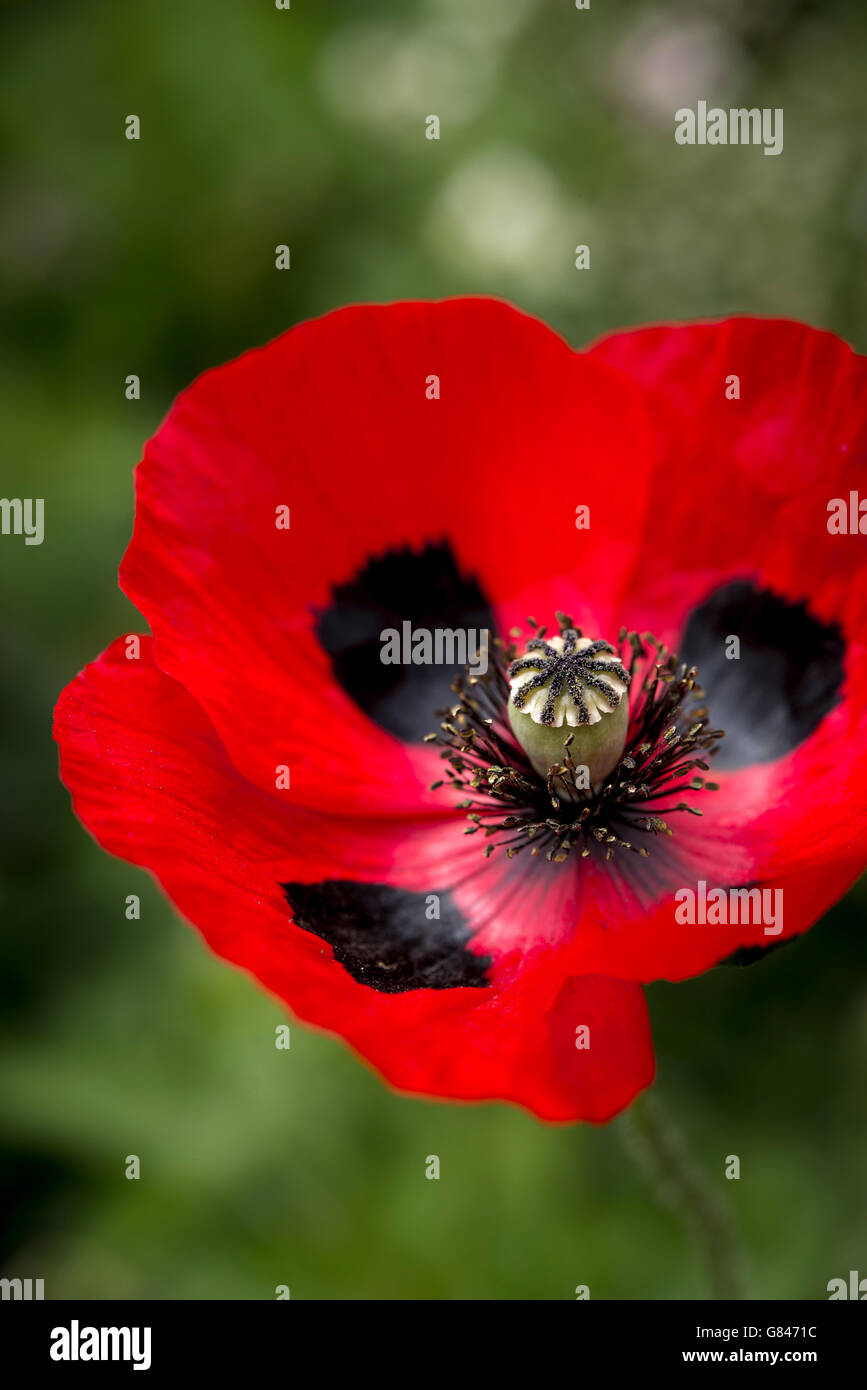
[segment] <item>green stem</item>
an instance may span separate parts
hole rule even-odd
[[[712,1299],[727,1300],[745,1297],[741,1286],[741,1260],[726,1208],[688,1157],[680,1140],[667,1121],[662,1107],[656,1095],[644,1091],[633,1103],[620,1122],[630,1148],[640,1165],[655,1184],[662,1200],[680,1214],[705,1259]]]

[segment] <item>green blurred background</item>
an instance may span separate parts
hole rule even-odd
[[[865,117],[867,10],[862,3],[718,0],[711,4],[602,3],[577,13],[571,0],[297,0],[283,13],[269,0],[138,0],[133,4],[40,2],[2,5],[2,343],[3,495],[46,498],[45,545],[2,537],[2,1037],[2,1274],[46,1279],[46,1297],[271,1298],[282,1283],[298,1298],[568,1298],[585,1282],[594,1298],[705,1297],[704,1273],[685,1233],[634,1165],[619,1122],[607,1128],[545,1126],[509,1106],[455,1107],[395,1096],[337,1041],[293,1025],[291,1051],[274,1049],[278,1006],[208,953],[143,874],[102,854],[75,821],[57,777],[50,714],[60,688],[118,633],[143,627],[115,584],[133,518],[132,468],[177,391],[199,373],[305,318],[348,302],[490,291],[542,316],[577,345],[617,325],[745,311],[801,317],[867,348]],[[867,1076],[865,893],[857,889],[803,940],[747,969],[719,969],[691,983],[649,988],[662,1098],[731,1214],[747,1252],[747,1291],[760,1298],[824,1297],[828,1279],[867,1267],[865,1083]],[[755,148],[683,149],[673,142],[673,109],[697,100],[785,108],[785,150],[775,159]],[[291,245],[292,271],[274,270],[276,244]],[[575,244],[591,245],[591,270],[574,270]],[[141,921],[124,919],[126,894],[141,894]],[[141,1155],[141,1181],[124,1179],[124,1156]],[[141,401],[123,398],[128,373],[141,375]],[[741,1181],[724,1181],[728,1153],[741,1156]],[[127,114],[141,117],[140,142],[123,138]],[[439,143],[423,138],[429,113],[443,122]],[[424,1179],[429,1153],[441,1157],[441,1181]]]

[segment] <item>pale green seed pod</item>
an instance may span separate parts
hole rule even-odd
[[[535,770],[543,779],[568,756],[578,768],[587,767],[589,786],[596,789],[615,768],[624,750],[629,718],[627,691],[631,678],[608,643],[578,637],[576,631],[569,629],[543,642],[536,638],[528,646],[525,656],[513,662],[509,670],[510,684],[508,715],[512,730]],[[565,785],[561,780],[559,794],[569,798]]]

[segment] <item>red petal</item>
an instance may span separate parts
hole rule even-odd
[[[631,566],[620,591],[624,623],[648,625],[665,643],[677,643],[686,613],[717,584],[741,574],[793,601],[806,599],[819,619],[839,622],[849,635],[861,634],[867,614],[867,584],[860,537],[828,534],[828,502],[864,485],[867,450],[867,361],[833,335],[789,321],[734,318],[719,322],[656,327],[616,334],[597,343],[586,355],[619,369],[643,390],[656,432],[656,467]],[[726,399],[726,381],[731,375],[740,378],[740,399]]]
[[[678,823],[673,846],[684,855],[681,886],[694,888],[700,877],[717,886],[784,887],[784,931],[771,938],[761,926],[676,926],[671,892],[649,913],[604,884],[577,935],[575,959],[582,967],[648,980],[659,975],[674,979],[699,972],[744,944],[768,945],[806,929],[849,887],[867,861],[867,578],[861,537],[828,533],[828,501],[863,486],[867,453],[867,361],[835,337],[795,323],[744,318],[615,334],[594,346],[589,355],[619,369],[644,390],[656,431],[656,467],[635,558],[621,592],[624,623],[649,629],[677,650],[687,613],[712,590],[739,574],[840,626],[846,641],[846,679],[841,702],[802,745],[776,763],[715,775],[722,791],[686,798],[704,812],[703,822]],[[740,400],[726,400],[726,378],[739,376]]]
[[[337,685],[312,629],[311,608],[327,606],[332,586],[355,575],[370,557],[392,548],[448,538],[464,573],[477,575],[506,623],[525,618],[529,600],[547,610],[573,603],[597,625],[612,626],[611,577],[627,567],[644,501],[647,425],[638,394],[621,376],[575,353],[544,325],[496,301],[462,300],[349,308],[300,326],[263,348],[205,375],[182,394],[138,466],[136,529],[121,570],[122,585],[153,627],[157,663],[202,703],[236,765],[263,788],[273,786],[275,765],[290,764],[298,799],[332,809],[339,779],[341,803],[352,811],[382,813],[441,806],[426,791],[440,764],[430,749],[409,749],[371,723]],[[591,530],[575,530],[575,508],[591,506]],[[291,508],[291,530],[275,529],[275,508]],[[425,399],[428,376],[440,377],[440,400]],[[632,476],[611,507],[611,479]]]
[[[567,979],[553,950],[523,951],[501,922],[477,948],[497,952],[490,988],[419,989],[387,995],[355,981],[321,938],[294,926],[279,884],[299,876],[305,883],[336,877],[429,884],[445,833],[372,821],[350,822],[290,805],[246,782],[231,762],[203,711],[181,685],[158,671],[145,637],[139,660],[126,660],[124,639],[117,642],[70,685],[58,701],[55,725],[63,777],[82,821],[106,849],[151,870],[182,913],[197,925],[213,950],[249,972],[307,1021],[341,1035],[399,1088],[437,1097],[512,1100],[547,1120],[608,1120],[653,1079],[653,1055],[646,1007],[640,985],[593,976]],[[468,848],[455,830],[455,863],[464,877],[452,890],[475,928],[496,904],[497,875],[483,875],[480,856],[469,873]],[[576,1048],[576,1029],[589,1027],[589,1048]]]

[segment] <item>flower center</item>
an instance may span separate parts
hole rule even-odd
[[[628,722],[628,702],[623,700],[632,679],[611,645],[604,641],[591,641],[575,629],[566,615],[561,615],[561,634],[546,641],[541,635],[527,642],[525,656],[510,663],[507,673],[510,683],[508,717],[513,734],[542,778],[564,758],[564,725],[577,729],[570,743],[570,757],[587,772],[584,790],[599,785],[618,762],[624,746]],[[568,800],[575,800],[574,790],[565,785],[561,790]]]
[[[486,856],[502,845],[510,859],[525,849],[552,862],[563,863],[574,848],[584,858],[597,854],[610,861],[618,848],[648,858],[654,836],[673,834],[666,817],[677,811],[700,815],[701,811],[676,797],[683,791],[717,790],[717,784],[693,774],[706,772],[724,731],[711,729],[695,667],[689,669],[651,635],[620,630],[617,647],[585,638],[566,614],[558,613],[559,634],[546,640],[546,631],[529,618],[533,634],[521,656],[516,645],[494,639],[487,672],[457,676],[452,684],[458,703],[441,712],[441,729],[425,738],[441,746],[446,777],[432,785],[460,791],[470,825],[464,834],[484,834]]]

